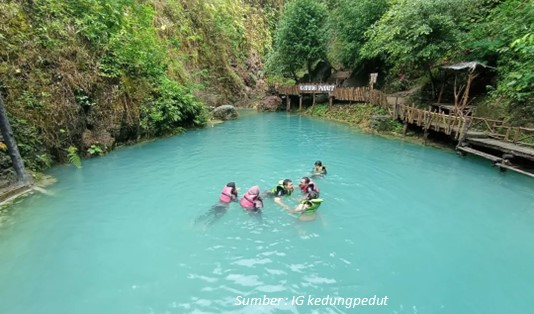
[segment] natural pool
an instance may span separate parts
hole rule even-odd
[[[530,313],[534,307],[534,181],[512,173],[503,175],[481,160],[460,158],[453,153],[363,134],[342,125],[284,113],[260,114],[244,111],[241,119],[210,128],[191,131],[183,135],[116,150],[105,157],[85,161],[81,170],[67,165],[50,171],[60,181],[48,190],[54,195],[35,194],[14,205],[0,230],[0,313],[18,314],[107,313],[310,313]],[[261,221],[244,213],[237,203],[231,205],[229,211],[213,225],[194,224],[195,220],[217,202],[221,188],[229,181],[236,181],[242,192],[256,183],[264,190],[272,188],[279,179],[290,178],[295,182],[309,171],[317,159],[322,160],[330,172],[327,177],[317,181],[324,201],[317,221],[305,223],[286,213],[270,199],[266,201]],[[309,297],[341,297],[346,301],[376,296],[378,300],[387,296],[387,306],[359,305],[348,310],[345,305],[308,305]],[[279,306],[243,305],[247,298],[264,298],[282,298]],[[300,192],[283,201],[295,205]]]

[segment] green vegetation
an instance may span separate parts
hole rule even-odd
[[[312,70],[312,65],[318,60],[326,59],[326,25],[327,9],[323,4],[315,0],[294,0],[287,3],[284,10],[284,14],[281,19],[275,35],[275,49],[270,56],[268,67],[272,73],[283,76],[290,75],[293,79],[297,80],[297,71],[305,68],[309,74]]]
[[[399,121],[390,117],[384,109],[375,105],[369,104],[345,105],[334,106],[330,110],[327,104],[319,104],[306,109],[305,114],[337,121],[348,123],[352,125],[356,125],[360,128],[367,131],[377,131],[387,133],[394,133],[399,134],[402,132],[403,126]]]
[[[438,92],[437,86],[441,81],[439,70],[440,65],[469,61],[477,61],[497,69],[489,75],[486,93],[491,99],[484,99],[484,109],[493,108],[495,114],[500,113],[499,119],[504,118],[517,125],[534,127],[534,2],[530,0],[398,0],[358,1],[342,0],[328,1],[327,14],[328,23],[316,25],[328,31],[329,39],[326,54],[316,55],[314,60],[309,58],[303,65],[304,55],[300,52],[312,48],[323,49],[323,45],[304,40],[308,34],[302,34],[297,38],[291,38],[284,29],[293,24],[293,33],[302,16],[293,12],[305,12],[309,7],[320,6],[325,1],[315,0],[294,0],[287,3],[276,34],[276,38],[270,58],[269,74],[273,76],[280,75],[299,81],[313,72],[306,64],[313,64],[326,59],[336,69],[350,70],[362,77],[371,72],[380,72],[380,88],[391,89],[387,87],[409,88],[411,82],[429,86],[426,100],[436,100]],[[291,49],[286,46],[293,42],[299,49]],[[319,29],[315,33],[323,34],[323,30]],[[299,47],[309,44],[314,47]],[[489,106],[488,101],[496,105]]]
[[[100,146],[99,144],[92,144],[88,149],[87,151],[90,156],[98,155],[102,155],[104,152],[104,151]]]
[[[493,98],[499,100],[511,114],[512,122],[519,125],[534,124],[534,1],[509,0],[504,1],[493,9],[481,22],[480,26],[473,30],[474,41],[467,46],[472,50],[472,55],[482,60],[488,60],[497,66],[498,80],[496,89],[491,91]]]
[[[395,2],[378,21],[367,30],[368,41],[363,46],[363,56],[375,57],[380,56],[399,72],[404,73],[411,71],[417,71],[423,73],[428,73],[432,78],[432,68],[456,48],[458,43],[462,40],[464,20],[473,15],[471,11],[476,7],[478,1],[466,0],[442,0],[438,1],[418,0],[401,0]]]
[[[101,155],[115,146],[143,138],[177,133],[187,128],[202,126],[207,122],[206,105],[217,105],[252,96],[264,87],[262,72],[263,63],[262,58],[271,45],[271,31],[282,4],[279,0],[257,1],[225,0],[152,0],[146,1],[124,0],[47,0],[37,1],[10,0],[0,2],[0,91],[4,96],[7,110],[27,168],[37,171],[47,168],[55,161],[72,161],[73,152],[85,156]],[[10,163],[4,151],[0,149],[0,170],[9,168]]]
[[[366,41],[365,32],[385,13],[388,8],[388,0],[362,0],[357,2],[350,0],[339,0],[338,4],[332,12],[330,22],[330,27],[333,47],[330,50],[332,63],[352,69],[357,69],[371,60],[362,54],[362,49]]]
[[[81,168],[81,159],[79,155],[78,154],[78,150],[76,147],[72,146],[71,146],[67,148],[67,155],[69,162],[78,168]]]

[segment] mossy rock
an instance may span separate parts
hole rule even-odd
[[[223,120],[223,121],[236,119],[240,116],[234,106],[230,105],[221,105],[223,106],[216,107],[212,112],[212,116],[216,119]]]

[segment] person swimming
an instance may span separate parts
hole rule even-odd
[[[327,172],[326,168],[319,159],[314,163],[314,167],[312,171],[312,177],[317,176],[323,176],[327,174]]]
[[[201,216],[196,219],[195,223],[199,223],[205,221],[208,226],[214,223],[218,220],[225,214],[228,209],[229,205],[232,201],[237,201],[239,188],[236,188],[235,182],[229,182],[224,186],[219,199],[218,203],[212,206],[208,212]]]
[[[281,180],[277,183],[279,184],[273,188],[269,191],[266,192],[266,195],[270,196],[274,196],[274,201],[279,205],[285,209],[289,209],[289,206],[285,204],[281,201],[281,197],[285,195],[289,196],[290,195],[291,195],[294,190],[293,184],[291,180],[289,179],[284,179],[286,180]]]
[[[300,213],[299,219],[305,221],[310,221],[316,219],[316,212],[319,207],[324,200],[320,199],[318,193],[314,191],[310,191],[306,196],[306,198],[300,202],[294,210],[288,210],[289,213],[294,214]]]
[[[220,202],[227,203],[237,200],[238,196],[238,188],[236,188],[235,182],[229,182],[223,189],[219,198]]]
[[[263,201],[259,194],[260,194],[260,190],[259,186],[255,185],[257,186],[252,186],[243,196],[240,201],[240,205],[245,209],[250,212],[260,212],[263,207]]]
[[[303,193],[308,193],[312,191],[315,191],[318,195],[319,197],[319,187],[308,177],[302,177],[301,181],[300,179],[299,187]]]

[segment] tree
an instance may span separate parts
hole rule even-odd
[[[14,169],[16,173],[18,182],[24,184],[28,184],[32,181],[25,171],[24,164],[19,152],[5,109],[2,95],[0,93],[0,131],[6,143],[8,154],[10,155],[13,165]]]
[[[534,123],[534,64],[533,58],[534,54],[534,2],[526,0],[508,0],[495,7],[485,19],[472,32],[469,45],[474,57],[497,66],[498,77],[496,90],[492,92],[493,96],[500,98],[499,102],[507,105],[510,112],[518,124],[528,125]]]
[[[274,74],[279,74],[286,77],[290,75],[293,79],[297,80],[297,71],[304,69],[310,74],[312,71],[313,64],[317,61],[326,59],[326,30],[325,26],[327,14],[326,8],[323,4],[316,0],[295,0],[288,2],[285,6],[284,11],[277,30],[275,36],[274,48],[269,57],[268,64],[268,71]]]
[[[341,63],[345,68],[354,69],[361,65],[366,60],[361,54],[361,47],[366,43],[365,32],[387,11],[388,5],[387,0],[362,0],[358,1],[348,0],[341,0],[333,11],[330,21],[330,26],[333,37],[335,38],[332,51],[334,61]]]
[[[370,38],[363,49],[363,55],[367,57],[382,56],[394,67],[414,68],[426,72],[432,80],[432,67],[450,54],[463,49],[459,46],[466,34],[465,23],[475,11],[476,7],[481,0],[436,0],[432,1],[426,0],[396,0],[382,18],[365,34]]]

